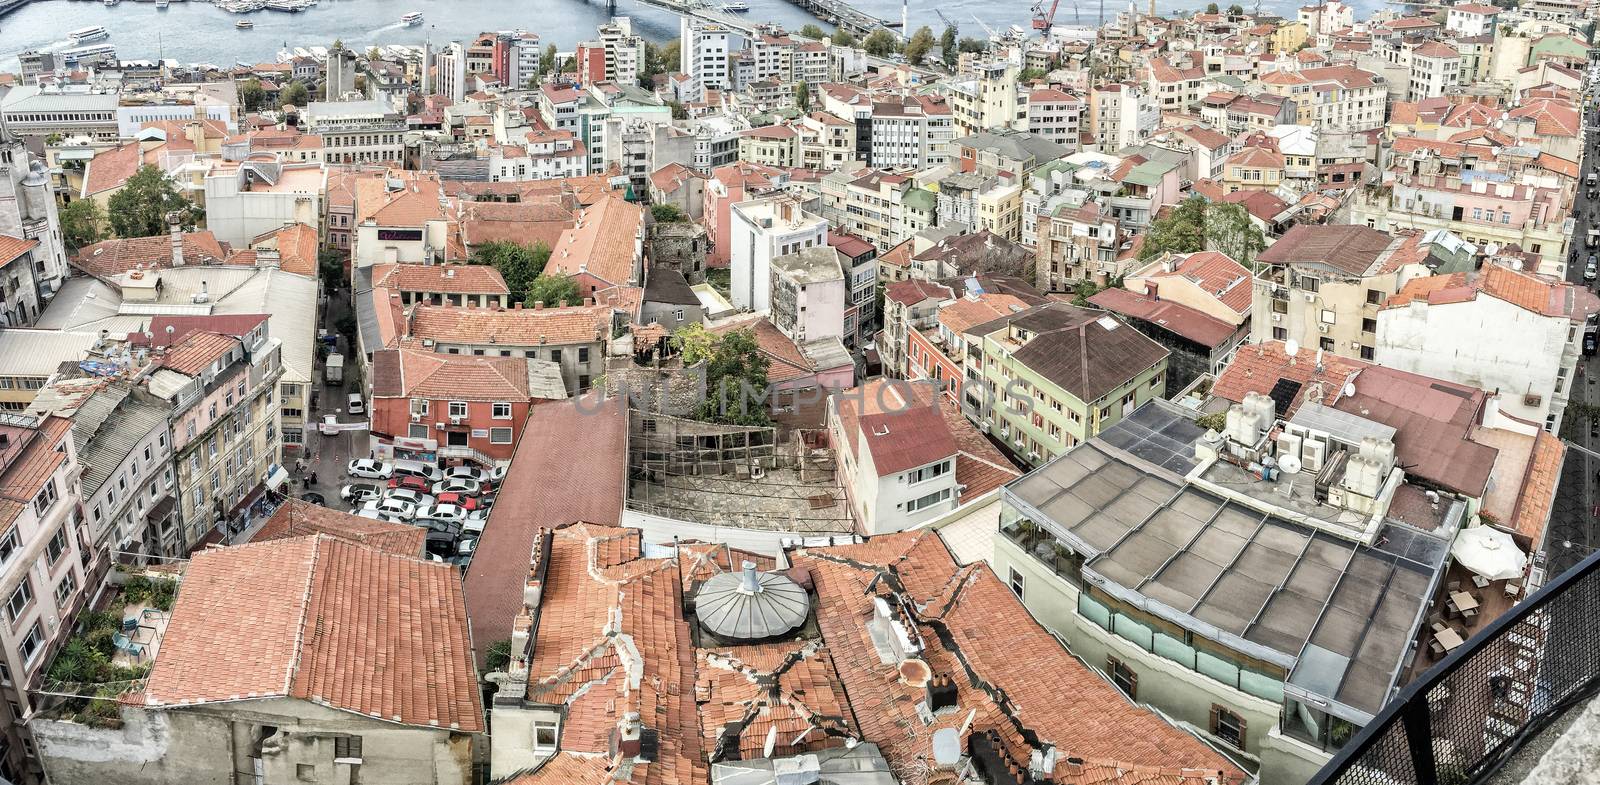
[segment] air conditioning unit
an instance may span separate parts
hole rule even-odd
[[[420,413],[413,413],[409,416],[412,422],[416,422],[420,420]]]
[[[438,430],[442,430],[446,425],[442,422],[436,422],[434,427]]]
[[[453,425],[459,425],[463,418],[460,416],[450,416],[450,423]]]
[[[1314,302],[1317,296],[1315,292],[1306,292],[1304,296],[1306,302],[1310,303]]]
[[[1329,325],[1325,324],[1318,324],[1319,332],[1326,334],[1329,330]]]
[[[1028,456],[1030,460],[1037,461],[1041,459],[1040,453],[1035,452],[1030,452]]]
[[[1283,314],[1277,313],[1272,313],[1272,320],[1274,323],[1278,323],[1282,322],[1283,318]]]

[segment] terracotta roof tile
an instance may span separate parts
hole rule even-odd
[[[639,254],[638,244],[644,222],[643,209],[619,198],[612,197],[603,199],[579,213],[577,225],[564,231],[553,249],[544,272],[572,275],[586,273],[610,284],[638,284],[635,261]]]
[[[528,360],[523,357],[502,357],[443,354],[406,348],[375,350],[372,362],[372,394],[374,398],[415,398],[490,401],[529,400]]]
[[[1174,258],[1174,268],[1169,272],[1158,268],[1146,276],[1157,279],[1172,276],[1181,277],[1193,282],[1209,294],[1237,313],[1246,314],[1251,310],[1252,290],[1249,270],[1225,254],[1211,251],[1201,251]]]
[[[374,520],[296,499],[290,498],[285,500],[271,518],[253,535],[251,542],[264,542],[321,533],[362,544],[390,553],[417,558],[422,555],[427,530],[419,527]]]
[[[195,330],[167,350],[162,358],[161,363],[164,367],[192,376],[197,375],[232,349],[242,346],[241,342],[233,337],[203,330]]]
[[[139,265],[152,269],[164,269],[172,266],[172,242],[169,234],[146,237],[107,240],[82,248],[73,260],[74,265],[91,275],[106,278],[126,273]],[[221,264],[228,256],[228,251],[210,231],[183,233],[181,241],[185,265]]]
[[[17,259],[39,245],[39,241],[35,239],[27,239],[8,235],[0,234],[0,268]]]
[[[579,305],[551,308],[511,308],[507,309],[419,304],[412,308],[409,335],[442,343],[499,344],[510,346],[564,345],[602,340],[609,335],[611,307],[596,305]]]
[[[1522,489],[1507,527],[1536,545],[1541,541],[1552,510],[1567,446],[1558,438],[1544,431],[1539,431],[1522,482]]]
[[[459,294],[508,294],[509,290],[500,272],[490,265],[469,265],[377,264],[372,271],[372,285],[404,292]]]

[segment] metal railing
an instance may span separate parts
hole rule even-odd
[[[1311,785],[1464,785],[1488,781],[1526,743],[1569,710],[1600,692],[1600,625],[1595,624],[1595,609],[1600,606],[1600,552],[1595,553],[1506,612],[1408,685],[1310,781]]]

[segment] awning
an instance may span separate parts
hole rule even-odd
[[[265,482],[265,486],[272,491],[277,491],[289,478],[289,474],[284,467],[274,464],[270,468],[268,476]]]

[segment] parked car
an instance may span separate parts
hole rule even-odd
[[[365,504],[362,509],[392,515],[404,520],[415,518],[416,505],[406,500],[395,498],[384,498],[370,501]]]
[[[445,470],[445,479],[456,478],[474,480],[487,486],[492,481],[491,473],[484,469],[472,466],[458,466]]]
[[[478,497],[478,501],[483,509],[486,511],[492,509],[498,494],[494,493],[489,493]]]
[[[1587,281],[1594,281],[1597,277],[1597,265],[1592,256],[1590,261],[1586,266],[1584,274],[1584,279]]]
[[[363,504],[368,501],[375,499],[382,495],[383,490],[380,486],[373,484],[348,484],[341,487],[340,492],[341,499],[352,504]]]
[[[483,484],[476,480],[461,478],[448,478],[432,485],[432,492],[436,495],[447,493],[455,493],[476,496],[482,493],[484,489]]]
[[[496,465],[490,472],[490,477],[491,481],[497,484],[503,481],[508,469],[508,465]]]
[[[406,489],[415,490],[419,492],[426,493],[431,490],[431,485],[426,479],[412,475],[396,475],[391,477],[388,483],[388,488],[393,489]]]
[[[409,524],[434,532],[445,533],[455,537],[461,536],[463,532],[462,526],[458,523],[446,520],[420,517],[411,520]]]
[[[356,459],[349,462],[346,473],[351,476],[370,479],[389,479],[393,473],[393,466],[390,462],[371,459]]]
[[[459,506],[451,504],[440,504],[434,503],[416,509],[416,517],[451,521],[459,524],[467,519],[467,511]]]
[[[403,524],[407,522],[405,518],[376,510],[363,509],[353,513],[357,516],[370,519]]]
[[[400,475],[414,475],[424,479],[431,483],[440,481],[444,478],[444,474],[436,465],[426,462],[411,460],[396,460],[393,467],[393,474]]]
[[[365,414],[365,406],[362,396],[358,393],[350,393],[347,398],[347,405],[346,410],[349,414],[356,415]]]
[[[462,530],[463,534],[473,536],[481,536],[487,523],[487,516],[479,513],[471,513],[462,523]]]
[[[474,512],[484,508],[477,497],[455,492],[443,492],[437,494],[436,501],[440,504],[450,504],[458,506],[469,512]]]
[[[300,498],[305,501],[322,506],[326,506],[326,499],[322,494],[315,492],[306,492],[301,494]]]
[[[436,500],[433,496],[410,489],[392,489],[384,493],[383,499],[396,499],[410,504],[414,507],[420,507],[434,504]]]
[[[474,554],[478,539],[476,538],[464,538],[457,543],[457,556],[469,557]]]
[[[428,554],[440,557],[455,555],[456,543],[456,536],[438,532],[431,531],[426,535],[425,544],[425,550]]]

